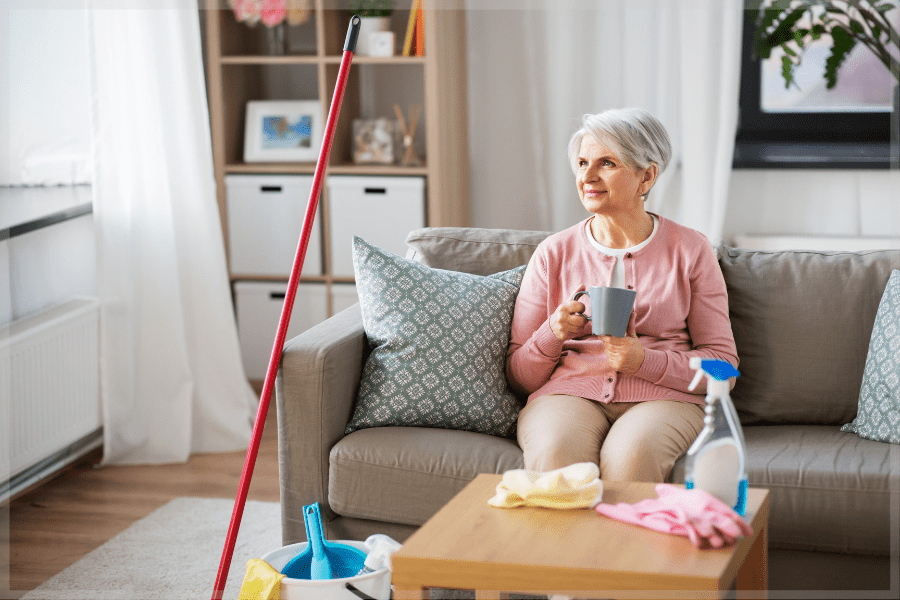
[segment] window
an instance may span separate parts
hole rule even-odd
[[[881,63],[863,45],[857,45],[841,67],[836,87],[827,91],[822,77],[824,61],[828,54],[828,44],[822,42],[808,47],[801,66],[795,72],[796,85],[786,90],[781,73],[781,55],[774,52],[765,62],[753,57],[753,38],[756,27],[756,12],[746,11],[744,17],[739,123],[734,160],[734,168],[890,168],[890,133],[893,89],[896,83]]]

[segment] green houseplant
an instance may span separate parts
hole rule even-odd
[[[358,15],[363,18],[368,17],[387,17],[391,15],[393,4],[393,0],[351,0],[350,5],[350,13]]]
[[[900,0],[749,0],[750,15],[756,15],[756,29],[754,43],[755,54],[762,59],[769,58],[774,48],[781,47],[785,53],[782,59],[782,74],[787,88],[792,84],[795,70],[801,63],[808,42],[828,36],[831,40],[831,53],[826,62],[825,75],[828,90],[835,86],[841,64],[857,44],[862,44],[869,49],[900,84],[900,33],[892,22],[893,12],[900,7]]]

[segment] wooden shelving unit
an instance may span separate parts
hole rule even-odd
[[[411,0],[396,1],[391,25],[397,41],[396,56],[382,58],[354,56],[326,175],[424,176],[427,226],[470,226],[470,218],[465,59],[465,29],[463,3],[451,9],[444,2],[438,9],[425,0],[425,56],[400,57]],[[346,2],[315,0],[311,21],[299,30],[307,37],[303,53],[269,57],[262,53],[264,26],[250,27],[237,21],[226,0],[205,0],[208,91],[218,203],[226,241],[228,218],[226,200],[225,176],[229,174],[313,174],[315,163],[245,163],[242,158],[246,102],[253,100],[321,100],[324,116],[331,103],[349,21]],[[363,116],[362,94],[368,94],[359,68],[374,69],[376,78],[380,69],[414,69],[417,89],[398,90],[398,97],[409,91],[424,98],[423,118],[416,136],[425,135],[425,165],[418,167],[355,165],[351,159],[351,133],[353,119]],[[332,283],[352,283],[352,278],[331,276],[328,192],[325,185],[320,198],[324,275],[303,276],[301,281],[326,283],[330,296]],[[263,80],[266,69],[275,69],[294,83],[304,83],[313,90],[309,97],[273,97],[267,94]],[[280,279],[251,273],[231,273],[232,281],[248,279],[271,281]],[[381,98],[386,102],[396,102],[391,98]]]

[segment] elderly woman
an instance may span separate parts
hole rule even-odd
[[[689,447],[703,427],[703,396],[687,392],[694,374],[688,366],[691,356],[724,359],[737,367],[738,360],[729,318],[726,287],[712,247],[703,234],[645,210],[644,201],[672,155],[668,134],[658,120],[642,109],[620,109],[583,117],[583,125],[569,141],[569,155],[580,199],[591,217],[542,241],[530,261],[516,303],[507,360],[507,376],[514,390],[528,395],[528,403],[518,417],[518,441],[523,450],[526,470],[547,471],[583,461],[598,464],[603,479],[665,482],[675,462]],[[631,321],[625,337],[593,336],[582,302],[572,300],[575,293],[591,285],[630,288],[637,292]]]

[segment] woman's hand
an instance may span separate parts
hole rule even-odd
[[[633,329],[629,328],[630,330],[625,337],[598,336],[604,343],[604,351],[608,359],[609,364],[618,372],[629,375],[635,375],[640,368],[644,359],[644,350]]]
[[[560,304],[550,317],[549,322],[550,327],[556,338],[563,342],[584,335],[584,325],[589,322],[582,314],[586,309],[585,305],[581,302],[573,300]],[[572,297],[576,292],[584,290],[583,285],[572,293]]]

